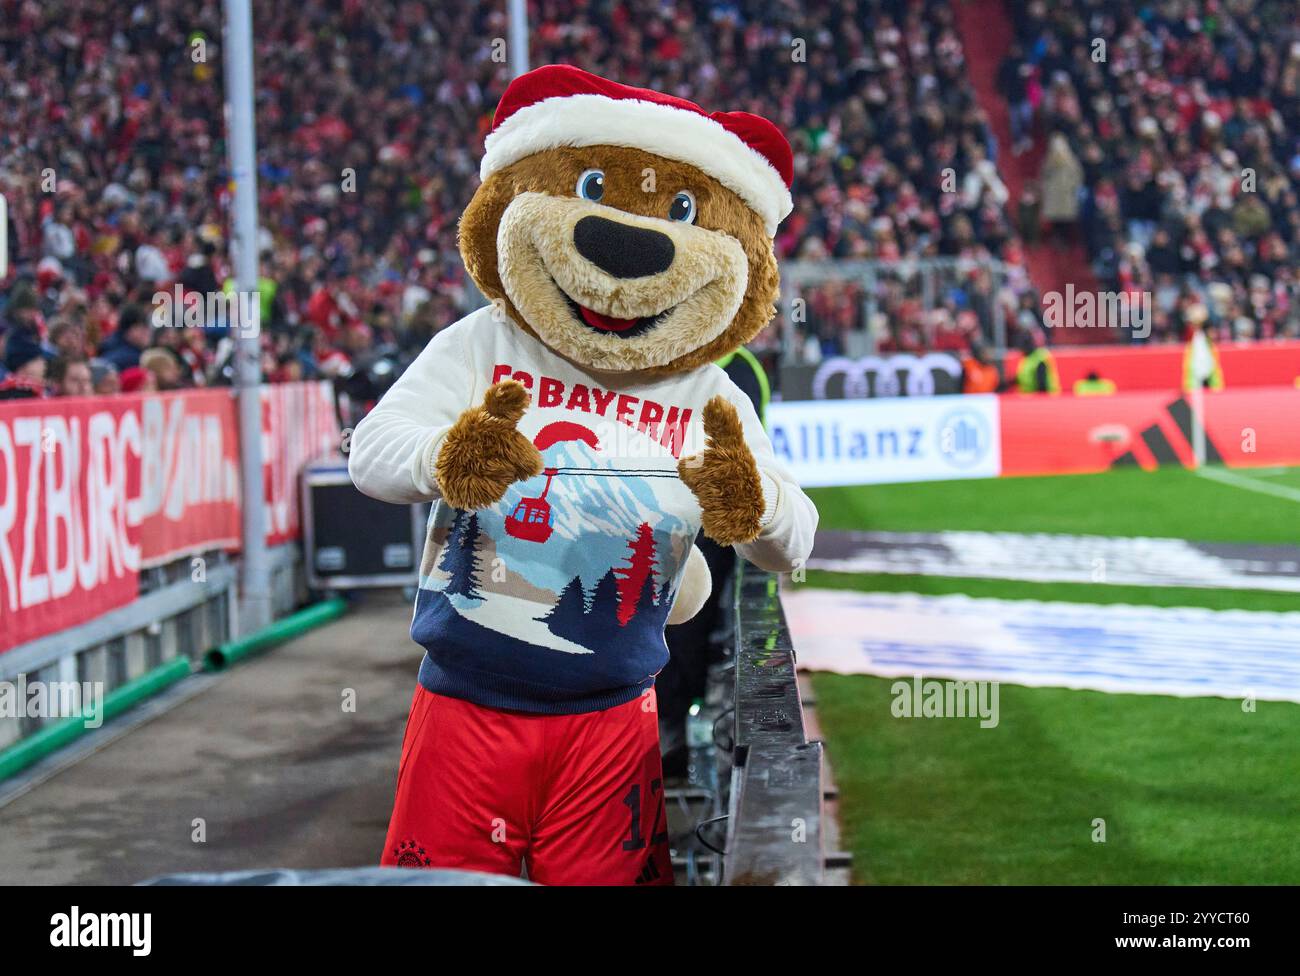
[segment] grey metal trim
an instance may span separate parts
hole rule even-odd
[[[301,550],[296,542],[288,542],[267,550],[269,569],[274,573],[294,566],[301,559]]]
[[[206,581],[199,583],[188,581],[176,582],[140,596],[131,604],[112,610],[84,624],[19,645],[0,655],[0,679],[34,671],[66,657],[145,628],[154,623],[177,615],[205,603],[221,594],[236,589],[237,573],[234,563],[212,566]]]
[[[728,819],[723,883],[727,885],[818,885],[824,879],[823,744],[807,740],[792,643],[774,576],[742,562],[736,588],[735,689],[733,727],[735,751]]]
[[[417,581],[416,575],[412,573],[368,576],[341,576],[325,577],[317,581],[309,581],[309,585],[312,589],[327,590],[414,586]]]
[[[729,825],[723,883],[729,886],[813,886],[823,884],[825,867],[822,789],[823,746],[820,740],[793,746],[769,742],[748,747],[744,752],[740,790]]]

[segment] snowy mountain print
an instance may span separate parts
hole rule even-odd
[[[694,497],[677,476],[672,457],[607,458],[589,430],[565,422],[538,433],[544,464],[543,474],[511,486],[496,507],[468,513],[438,505],[434,514],[446,536],[432,573],[420,581],[425,616],[438,619],[439,629],[461,630],[453,617],[524,643],[582,656],[629,640],[663,642],[662,632],[683,565],[698,528],[699,512]],[[414,632],[424,629],[419,602]],[[564,428],[557,440],[554,428]]]

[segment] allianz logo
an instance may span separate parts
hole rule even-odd
[[[862,422],[842,421],[831,417],[811,416],[774,424],[770,432],[774,455],[789,464],[894,460],[921,462],[936,455],[949,465],[959,469],[971,468],[983,461],[994,447],[988,420],[976,410],[958,405],[935,421],[915,423],[895,418],[889,422],[873,423],[865,416]]]

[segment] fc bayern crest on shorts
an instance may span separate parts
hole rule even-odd
[[[427,855],[424,847],[419,845],[415,840],[406,840],[398,844],[393,850],[396,866],[400,868],[425,868],[431,866],[431,860]]]

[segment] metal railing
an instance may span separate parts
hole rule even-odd
[[[822,742],[807,740],[792,643],[781,604],[776,577],[744,562],[737,581],[732,772],[722,883],[729,885],[816,885],[822,882],[825,869]]]
[[[17,645],[0,656],[0,681],[12,681],[21,676],[29,681],[88,682],[99,683],[107,694],[180,655],[201,662],[204,652],[237,634],[237,559],[217,550],[202,555],[207,567],[200,580],[192,575],[193,556],[141,571],[140,594],[134,602],[109,611],[85,623]],[[296,542],[270,549],[271,601],[277,614],[287,613],[301,602],[305,592],[300,549]],[[49,717],[0,717],[0,749],[11,746],[58,720]]]
[[[826,330],[843,333],[857,345],[842,352],[855,357],[875,352],[887,329],[898,325],[896,305],[906,304],[928,314],[945,306],[945,297],[958,290],[987,300],[991,335],[986,336],[998,350],[1006,349],[1007,333],[1006,310],[999,296],[1023,270],[999,260],[976,261],[966,258],[932,257],[889,260],[782,261],[780,298],[782,362],[789,365],[802,362],[802,338],[810,331]],[[827,285],[847,288],[854,304],[852,322],[823,320],[814,291]],[[933,321],[924,325],[927,343],[933,342]],[[850,309],[843,303],[836,314],[842,318]]]

